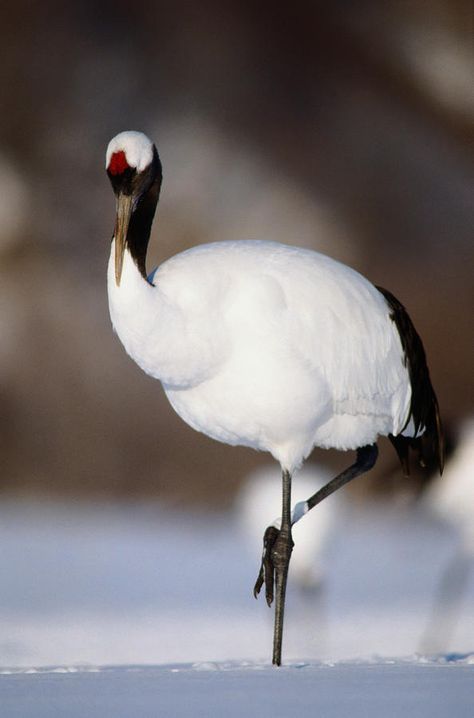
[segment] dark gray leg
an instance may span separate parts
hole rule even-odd
[[[357,451],[357,455],[356,462],[347,469],[342,472],[309,498],[305,503],[306,504],[304,513],[306,513],[328,496],[355,478],[365,473],[373,467],[376,462],[378,455],[378,449],[376,444],[361,447]],[[300,516],[293,518],[292,524],[296,523]]]
[[[282,518],[280,530],[272,547],[271,558],[275,571],[276,599],[272,664],[280,666],[281,661],[283,626],[286,590],[289,564],[293,547],[293,542],[291,532],[291,476],[288,471],[283,471],[282,478]]]
[[[306,501],[297,505],[291,516],[291,475],[287,472],[283,471],[283,499],[281,529],[271,526],[266,529],[264,536],[264,549],[260,571],[254,589],[254,595],[256,599],[264,583],[266,599],[269,607],[273,601],[275,585],[276,593],[275,628],[274,633],[273,664],[281,665],[281,651],[284,607],[288,570],[293,544],[290,527],[325,498],[350,481],[371,469],[375,464],[378,454],[378,447],[374,444],[358,448],[356,462],[329,482]]]
[[[264,583],[267,605],[271,606],[274,596],[274,587],[276,592],[275,618],[274,629],[273,652],[272,664],[281,666],[281,656],[285,600],[288,571],[293,545],[291,530],[291,475],[285,469],[282,474],[282,510],[281,527],[269,526],[266,530],[264,536],[264,549],[260,571],[254,589],[254,595],[256,599]]]

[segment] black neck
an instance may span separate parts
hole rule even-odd
[[[138,202],[131,216],[126,239],[126,244],[142,276],[147,280],[146,263],[146,256],[153,221],[160,192],[162,180],[162,166],[156,148],[153,146],[153,159],[148,169],[141,173],[133,176],[129,186],[124,190],[138,196]]]
[[[155,214],[157,204],[161,185],[161,176],[158,176],[145,194],[141,197],[137,206],[131,217],[128,229],[126,243],[131,255],[137,266],[142,276],[147,280],[146,263],[146,257],[153,219]]]

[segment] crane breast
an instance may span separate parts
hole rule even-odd
[[[228,443],[245,443],[261,449],[284,444],[285,427],[291,426],[299,448],[286,451],[286,456],[307,452],[315,445],[352,448],[374,441],[379,433],[387,434],[398,431],[406,421],[411,391],[399,338],[383,298],[373,285],[352,269],[315,252],[264,242],[240,242],[204,245],[177,256],[165,265],[163,274],[165,291],[173,274],[179,277],[176,296],[187,311],[201,307],[201,320],[196,331],[216,342],[221,361],[203,382],[188,392],[164,386],[171,402],[179,414],[194,427]],[[242,437],[244,425],[248,434]],[[161,270],[157,278],[160,285]]]

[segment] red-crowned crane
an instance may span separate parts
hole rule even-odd
[[[354,270],[326,256],[310,250],[267,241],[224,241],[198,246],[174,256],[147,276],[146,253],[162,180],[162,168],[156,147],[143,133],[126,131],[111,139],[106,152],[106,169],[116,197],[116,220],[108,271],[108,294],[112,324],[128,354],[148,374],[160,380],[172,407],[189,426],[221,442],[268,451],[282,465],[282,510],[280,527],[271,526],[265,531],[262,564],[254,590],[256,596],[264,584],[268,606],[276,593],[273,664],[281,665],[283,619],[288,568],[292,550],[292,525],[330,493],[372,468],[377,458],[377,436],[389,436],[407,472],[409,446],[420,449],[423,434],[436,450],[441,472],[443,463],[443,441],[437,401],[430,379],[422,344],[405,309],[392,294],[373,285]],[[315,446],[357,451],[356,462],[291,511],[291,476]]]

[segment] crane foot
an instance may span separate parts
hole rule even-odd
[[[261,565],[257,579],[253,591],[254,597],[257,598],[263,585],[265,585],[265,596],[267,604],[270,608],[274,598],[274,590],[278,576],[287,572],[292,550],[294,543],[287,531],[278,529],[274,526],[269,526],[264,533],[263,543],[264,547]]]

